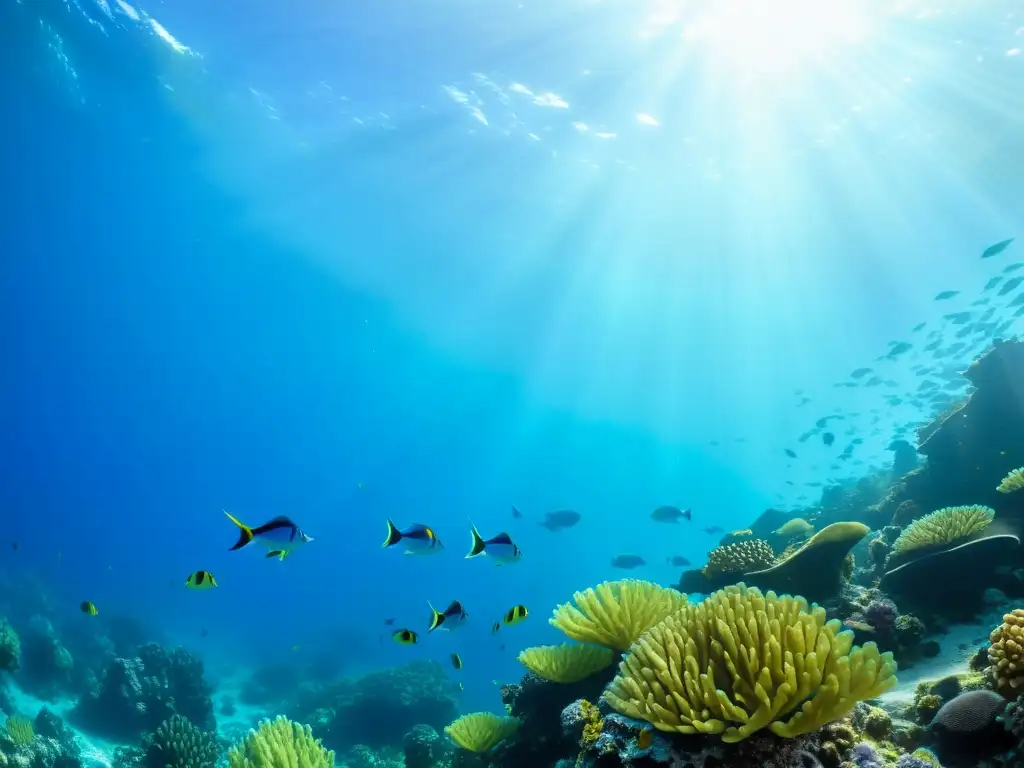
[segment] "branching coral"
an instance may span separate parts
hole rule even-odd
[[[641,580],[625,579],[606,582],[582,592],[576,592],[573,597],[574,604],[568,603],[557,606],[549,622],[570,638],[582,642],[606,646],[623,652],[645,632],[663,619],[685,608],[688,603],[685,595],[675,590]]]
[[[874,642],[854,649],[852,632],[842,632],[839,620],[826,621],[824,608],[808,606],[804,598],[763,594],[742,584],[714,593],[700,603],[665,619],[637,642],[620,665],[619,674],[604,694],[613,709],[627,716],[646,720],[662,731],[687,733],[721,734],[724,742],[737,742],[768,726],[777,736],[793,737],[813,731],[847,714],[858,701],[874,698],[895,684],[895,664],[890,653],[880,654]]]
[[[704,575],[710,578],[721,575],[734,573],[739,574],[766,569],[772,566],[776,560],[774,551],[767,541],[760,539],[751,539],[744,541],[720,546],[711,551],[708,556],[708,561],[703,570]]]
[[[558,683],[567,684],[578,682],[611,665],[615,659],[615,653],[607,647],[587,645],[561,644],[557,646],[544,646],[528,648],[519,654],[518,660],[532,672],[549,681]]]
[[[454,743],[470,752],[479,753],[487,752],[499,743],[515,734],[521,724],[517,718],[501,717],[488,712],[478,712],[462,716],[445,728],[445,732]]]
[[[230,749],[227,756],[229,768],[334,768],[334,752],[326,750],[312,735],[310,727],[295,723],[280,715],[274,721],[265,720],[260,723],[258,730],[251,730],[244,740]]]
[[[989,636],[991,642],[988,652],[996,689],[1005,696],[1012,699],[1019,695],[1024,684],[1024,609],[1016,609],[1004,616],[1002,624],[994,629]]]
[[[1003,479],[997,487],[997,490],[1002,493],[1008,493],[1019,490],[1024,487],[1024,466],[1010,471]]]
[[[907,526],[893,544],[892,555],[902,555],[918,549],[940,546],[952,543],[983,530],[994,520],[994,510],[985,506],[972,505],[942,508],[914,521]]]
[[[220,749],[215,737],[194,726],[188,719],[180,715],[175,715],[159,726],[153,736],[147,752],[147,764],[156,768],[213,768],[219,757]]]

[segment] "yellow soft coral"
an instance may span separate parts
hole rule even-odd
[[[312,735],[310,727],[294,723],[282,715],[272,721],[267,720],[261,721],[257,730],[251,730],[244,740],[230,749],[227,756],[229,768],[334,768],[334,752],[326,750]]]
[[[488,712],[478,712],[462,716],[445,728],[445,732],[454,743],[467,750],[476,753],[487,752],[499,743],[515,734],[520,724],[518,719],[510,717],[501,717]]]
[[[1003,622],[991,632],[988,656],[991,664],[996,690],[1012,700],[1018,697],[1024,684],[1024,609],[1016,609],[1003,616]]]
[[[641,580],[625,579],[616,581],[605,582],[582,592],[576,592],[573,597],[575,604],[567,603],[558,606],[549,622],[570,638],[582,642],[606,646],[623,652],[645,632],[666,617],[686,607],[688,603],[685,595],[675,590]]]
[[[983,530],[993,521],[995,513],[991,508],[979,505],[942,508],[914,521],[907,526],[893,544],[892,553],[896,556],[919,549],[939,546],[952,543]]]
[[[34,727],[32,721],[20,715],[11,715],[6,720],[6,729],[8,737],[15,747],[19,747],[24,746],[34,741],[35,737]]]
[[[997,487],[997,490],[1002,493],[1009,493],[1024,488],[1024,466],[1013,470],[1006,475]]]
[[[535,674],[551,682],[566,684],[578,682],[611,665],[615,659],[615,653],[605,646],[562,644],[557,646],[544,646],[527,648],[518,655],[518,661]]]
[[[700,603],[665,619],[637,642],[620,665],[619,674],[603,694],[612,708],[624,715],[648,721],[662,731],[721,735],[724,742],[737,742],[766,727],[781,737],[796,737],[846,715],[858,701],[876,697],[895,684],[895,664],[890,653],[880,654],[874,643],[853,649],[851,632],[842,632],[839,621],[826,621],[823,608],[809,607],[804,598],[774,595],[740,584],[714,593]]]

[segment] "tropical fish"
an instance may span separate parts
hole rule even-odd
[[[686,557],[675,555],[677,556],[669,556],[666,562],[671,565],[675,567],[685,567],[691,565],[691,561],[689,561]]]
[[[539,524],[552,532],[573,527],[580,521],[581,516],[578,512],[571,510],[558,510],[553,512],[549,512],[545,514],[545,520]]]
[[[202,590],[214,588],[218,586],[215,579],[212,574],[204,570],[198,570],[188,576],[185,584],[189,589],[198,590]]]
[[[381,547],[385,548],[393,546],[401,542],[405,548],[405,554],[410,555],[435,554],[440,553],[444,547],[432,528],[426,525],[417,523],[411,525],[406,531],[399,531],[391,519],[387,520],[388,531],[387,538]]]
[[[384,624],[388,626],[389,626],[393,625],[396,619],[393,617],[384,620]]]
[[[460,601],[454,599],[449,606],[442,612],[438,612],[428,601],[432,614],[429,631],[433,631],[438,628],[445,630],[454,630],[464,626],[468,618],[468,614],[464,609]]]
[[[266,523],[255,528],[248,527],[225,510],[224,514],[240,529],[239,539],[229,551],[238,550],[255,540],[269,550],[267,557],[277,557],[282,560],[297,549],[313,539],[300,530],[297,525],[284,515],[276,517]]]
[[[520,519],[524,517],[522,513],[516,505],[512,505],[511,510],[512,508],[512,516],[516,519]]]
[[[621,554],[614,557],[611,562],[612,568],[625,569],[630,570],[645,565],[646,561],[638,555],[632,554]]]
[[[1015,238],[1008,238],[1008,239],[1001,241],[987,247],[981,255],[981,258],[989,258],[998,255],[1007,249],[1011,245]]]
[[[668,505],[657,507],[651,514],[650,518],[657,522],[672,523],[678,523],[680,519],[692,520],[692,514],[691,509],[680,510],[678,507]]]
[[[80,610],[84,613],[91,616],[96,616],[99,612],[95,604],[90,601],[83,601],[80,605]]]
[[[797,458],[797,454],[793,451],[790,449],[784,449],[785,454],[790,458],[795,459]]]
[[[822,440],[825,446],[832,446],[835,440],[835,435],[830,432],[826,432],[822,434]]]
[[[488,540],[484,540],[475,527],[471,525],[472,547],[466,558],[472,558],[484,554],[494,558],[498,565],[517,562],[522,559],[522,552],[513,541],[508,533],[502,532]]]
[[[501,626],[500,622],[495,622],[492,626],[491,630],[491,634],[494,635],[500,630]]]
[[[517,605],[507,611],[502,618],[502,623],[506,626],[513,626],[522,622],[528,617],[529,612],[525,605]]]
[[[456,670],[463,670],[463,663],[461,658],[458,653],[451,653],[450,657],[452,665]]]
[[[959,295],[960,291],[958,290],[947,290],[939,293],[933,299],[937,301],[947,300]]]
[[[795,518],[788,521],[772,533],[779,536],[793,536],[810,534],[815,528],[803,518]]]
[[[392,639],[397,643],[403,645],[415,645],[418,641],[418,637],[417,633],[409,629],[399,629],[392,634]]]

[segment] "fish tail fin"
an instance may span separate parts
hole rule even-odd
[[[228,550],[231,551],[239,549],[250,543],[253,539],[254,534],[251,529],[225,510],[222,510],[227,517],[240,529],[238,541]]]
[[[384,548],[395,545],[400,541],[402,537],[401,533],[390,518],[387,521],[388,530],[386,539],[382,546]]]
[[[429,631],[433,631],[443,623],[444,619],[444,614],[436,610],[428,600],[428,605],[432,613]]]
[[[470,552],[466,556],[466,558],[472,558],[484,553],[486,546],[485,542],[474,525],[471,522],[471,528],[472,544]]]

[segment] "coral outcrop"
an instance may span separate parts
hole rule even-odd
[[[519,654],[518,659],[527,669],[548,681],[566,684],[576,683],[610,666],[614,662],[616,655],[611,649],[599,646],[585,645],[562,644],[557,646],[540,646],[526,649]]]
[[[839,621],[826,622],[824,609],[809,606],[802,598],[782,597],[740,585],[722,590],[687,610],[669,617],[640,639],[630,650],[604,698],[619,713],[648,721],[660,730],[686,733],[720,734],[724,742],[737,742],[766,727],[778,736],[793,737],[810,732],[848,713],[857,702],[878,696],[895,683],[895,665],[890,654],[880,654],[872,642],[859,649],[852,646],[852,633],[840,631]]]
[[[135,659],[117,658],[107,667],[96,689],[81,698],[72,713],[73,718],[94,732],[125,742],[135,741],[146,733],[152,732],[175,714],[181,714],[200,729],[214,731],[215,723],[210,685],[205,681],[203,664],[198,658],[183,648],[168,649],[156,644],[148,644],[140,647]]]

